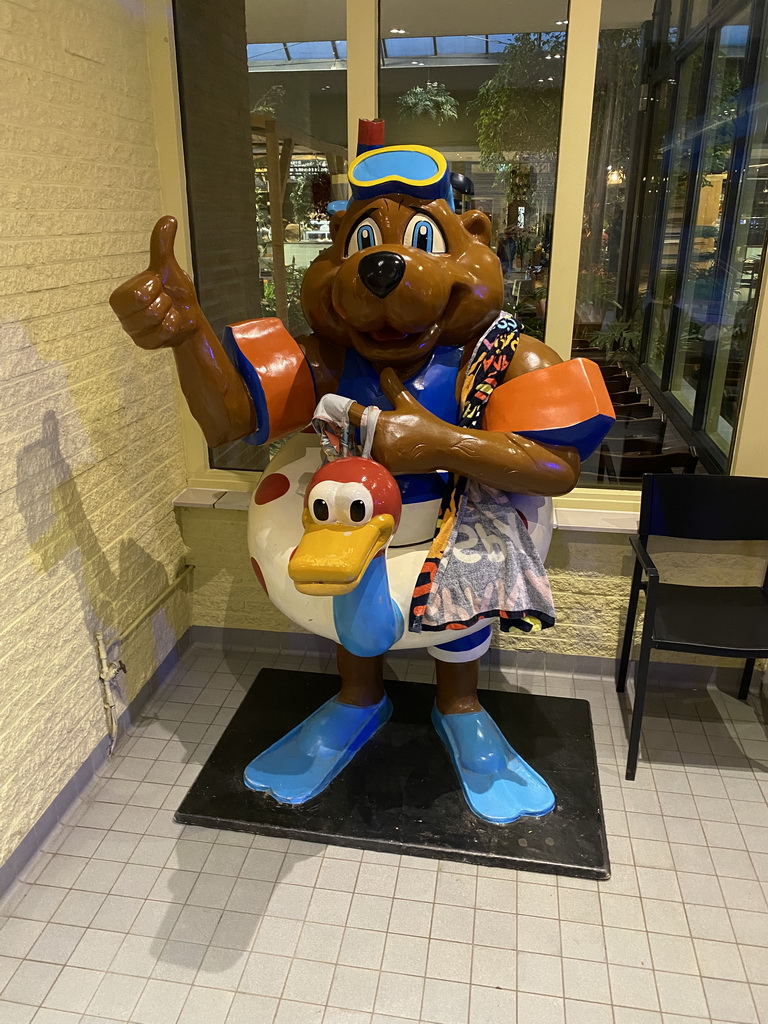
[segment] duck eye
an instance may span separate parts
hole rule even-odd
[[[357,523],[361,522],[366,516],[367,509],[365,503],[362,499],[355,499],[350,506],[350,517],[353,522]]]
[[[323,522],[329,521],[329,509],[326,501],[318,498],[314,500],[312,507],[312,514],[316,521]]]
[[[406,228],[403,240],[404,245],[414,247],[430,253],[445,253],[447,249],[444,235],[436,222],[430,217],[425,214],[416,214],[409,222]]]
[[[327,523],[337,521],[334,514],[336,497],[339,485],[334,481],[321,481],[313,487],[307,497],[307,508],[312,519],[317,523]]]
[[[354,482],[350,481],[341,485],[335,499],[335,511],[338,521],[350,525],[362,525],[370,521],[374,512],[372,495],[367,487],[361,482]]]

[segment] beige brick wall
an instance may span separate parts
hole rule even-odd
[[[0,491],[2,610],[0,621],[0,864],[9,854],[105,733],[93,633],[99,628],[113,638],[163,592],[185,563],[185,552],[169,500],[185,484],[176,388],[171,356],[140,352],[124,336],[106,302],[113,286],[145,265],[148,234],[161,206],[142,3],[0,0],[0,271]],[[182,589],[111,655],[122,657],[129,672],[120,680],[122,704],[132,699],[189,623],[189,599]]]

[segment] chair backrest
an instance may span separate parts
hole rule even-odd
[[[619,456],[623,453],[632,454],[657,455],[661,454],[661,440],[653,437],[622,437],[615,440],[609,436],[605,440],[601,448],[609,451],[615,456]]]
[[[654,410],[652,403],[648,402],[638,402],[622,406],[615,410],[618,419],[638,419],[649,418],[653,416]]]
[[[698,462],[698,457],[694,449],[686,448],[666,451],[658,454],[629,452],[616,453],[604,446],[600,453],[599,472],[613,479],[623,481],[640,481],[647,474],[657,474],[668,473],[675,469],[680,469],[684,473],[694,473]]]
[[[617,420],[610,430],[605,441],[619,443],[622,439],[631,438],[651,438],[663,442],[665,436],[667,424],[666,417],[663,415],[658,418],[653,418],[634,421],[630,420]]]
[[[631,378],[630,372],[620,367],[612,365],[603,365],[598,368],[601,374],[606,382],[612,382],[618,380],[624,380],[628,382]]]
[[[609,394],[613,394],[617,392],[622,392],[630,389],[630,378],[627,376],[620,376],[616,377],[603,377],[604,384]]]
[[[641,536],[651,535],[716,541],[721,540],[768,540],[768,478],[662,474],[645,476],[643,480],[639,532]]]
[[[613,392],[608,391],[614,409],[620,408],[621,406],[637,402],[641,400],[641,393],[639,388],[633,388],[625,391]]]

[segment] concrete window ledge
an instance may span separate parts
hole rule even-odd
[[[247,491],[229,490],[190,487],[183,490],[172,499],[173,507],[190,508],[198,508],[230,510],[247,510],[251,499],[251,493]]]

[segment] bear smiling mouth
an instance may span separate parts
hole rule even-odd
[[[375,340],[381,342],[391,342],[391,343],[404,341],[414,335],[407,332],[401,331],[389,325],[386,325],[378,330],[369,332],[371,337]]]

